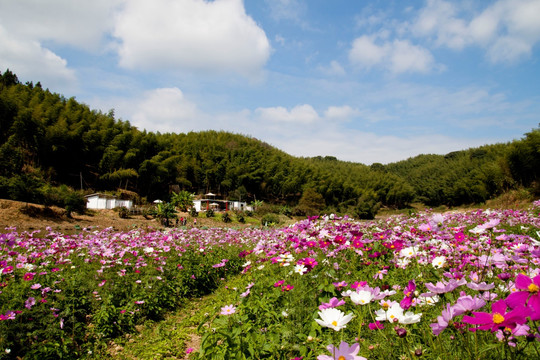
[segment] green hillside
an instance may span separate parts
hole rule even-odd
[[[538,193],[538,172],[540,168],[540,129],[534,129],[521,140],[510,143],[490,145],[443,155],[422,155],[393,164],[364,166],[359,158],[357,163],[340,161],[332,157],[299,158],[287,154],[259,140],[243,135],[219,131],[162,134],[138,130],[127,121],[116,119],[113,111],[106,113],[90,109],[87,105],[42,88],[41,84],[20,83],[15,75],[7,69],[0,78],[0,198],[80,208],[82,194],[100,191],[123,192],[142,202],[169,198],[171,191],[184,190],[198,194],[212,191],[227,199],[256,200],[287,207],[299,215],[309,215],[319,212],[349,213],[361,217],[372,217],[380,206],[402,209],[414,201],[420,201],[431,206],[479,203],[512,189],[524,187]]]

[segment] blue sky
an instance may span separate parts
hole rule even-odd
[[[275,0],[92,0],[0,0],[0,70],[9,68],[23,81],[41,82],[43,86],[105,112],[114,109],[117,118],[127,121],[142,130],[177,133],[212,129],[229,131],[258,138],[294,156],[334,156],[341,160],[370,164],[375,162],[388,163],[427,153],[441,154],[473,147],[518,139],[540,124],[540,0],[445,1]]]

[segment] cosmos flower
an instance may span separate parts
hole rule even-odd
[[[232,305],[227,305],[221,308],[221,310],[220,314],[223,315],[230,315],[235,313],[236,311],[236,307],[235,307],[231,304]]]
[[[357,355],[360,349],[359,343],[356,343],[351,346],[347,343],[342,341],[338,348],[331,344],[327,346],[328,351],[332,354],[331,356],[327,355],[319,355],[316,360],[366,360],[366,358]]]
[[[492,313],[482,312],[473,312],[474,317],[468,316],[464,316],[462,320],[465,323],[476,325],[481,325],[476,328],[471,328],[472,331],[479,330],[490,330],[494,332],[502,328],[514,329],[517,324],[525,324],[527,315],[528,315],[527,308],[521,306],[507,312],[507,305],[503,299],[496,302],[491,305]]]
[[[314,319],[318,324],[324,327],[328,327],[336,331],[338,331],[346,327],[346,325],[353,317],[353,313],[346,315],[341,311],[335,308],[329,308],[319,311],[318,313],[321,319]]]

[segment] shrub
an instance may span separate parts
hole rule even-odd
[[[118,208],[118,213],[120,218],[125,219],[129,217],[129,211],[125,206],[121,206],[123,207]]]
[[[215,215],[213,210],[212,209],[208,209],[206,212],[206,217],[209,218],[213,218],[214,216]]]
[[[239,223],[245,223],[245,218],[243,213],[241,212],[237,212],[236,214],[236,218]]]
[[[232,220],[228,212],[224,212],[226,213],[222,214],[222,221],[225,223],[230,223]]]
[[[273,213],[268,213],[261,218],[261,224],[263,224],[265,226],[271,226],[276,225],[280,223],[280,220],[278,215]]]
[[[189,215],[194,218],[198,217],[198,213],[196,209],[194,208],[196,207],[191,207],[189,211]]]

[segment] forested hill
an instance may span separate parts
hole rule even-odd
[[[124,121],[115,119],[114,112],[102,113],[76,101],[43,89],[40,83],[20,83],[15,75],[7,69],[0,78],[0,198],[59,205],[77,192],[122,191],[147,201],[169,198],[171,190],[186,190],[198,194],[212,191],[227,199],[261,200],[297,208],[301,214],[315,210],[353,213],[359,216],[371,217],[379,206],[402,207],[417,199],[431,205],[445,204],[456,205],[483,201],[517,186],[531,187],[538,183],[540,129],[531,130],[522,140],[506,144],[498,144],[452,153],[445,156],[425,155],[389,165],[376,164],[368,166],[358,163],[344,162],[331,157],[300,158],[289,155],[257,139],[233,133],[213,131],[165,134],[142,131]]]

